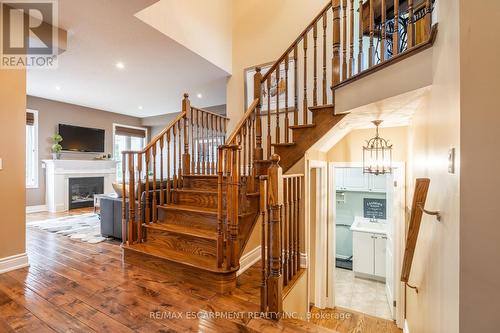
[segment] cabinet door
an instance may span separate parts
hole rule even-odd
[[[337,190],[341,191],[345,189],[344,181],[345,169],[347,168],[340,168],[336,167],[335,170],[335,182],[336,190]]]
[[[364,174],[362,168],[345,168],[345,176],[344,182],[346,190],[351,191],[367,191],[369,186],[368,185],[368,175]]]
[[[367,274],[372,275],[374,274],[374,242],[373,235],[369,233],[359,232],[353,232],[353,271],[355,272]]]
[[[387,189],[387,176],[385,175],[370,175],[370,191],[375,192],[377,192],[386,193]]]
[[[375,252],[374,259],[375,257],[374,270],[374,275],[380,277],[385,277],[386,275],[386,236],[379,235],[375,235],[375,247]]]

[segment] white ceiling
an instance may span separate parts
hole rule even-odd
[[[184,92],[190,92],[192,105],[203,107],[225,104],[227,73],[215,65],[135,17],[136,13],[153,4],[158,0],[87,0],[83,2],[71,0],[59,0],[59,26],[68,31],[68,47],[66,52],[59,56],[59,68],[51,70],[29,69],[27,93],[31,95],[139,117],[144,117],[176,112],[180,111],[181,101]],[[124,70],[119,70],[114,66],[118,62],[126,64]],[[200,99],[195,96],[200,93],[204,96]]]

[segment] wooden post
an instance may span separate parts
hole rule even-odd
[[[399,0],[394,0],[394,27],[393,38],[392,55],[393,57],[399,53]]]
[[[142,234],[142,226],[143,222],[144,222],[142,217],[143,213],[142,208],[143,210],[142,203],[142,181],[141,177],[142,169],[142,153],[139,153],[137,156],[138,184],[137,197],[138,204],[137,225],[137,243],[141,243],[143,239]]]
[[[333,18],[333,47],[332,70],[332,90],[336,84],[340,83],[340,48],[341,44],[340,31],[340,0],[332,0]],[[334,94],[332,92],[333,101],[334,105]]]
[[[414,45],[414,37],[415,39],[414,32],[414,9],[413,0],[408,0],[408,17],[407,38],[407,49],[411,49]]]
[[[224,240],[223,233],[223,162],[223,148],[219,147],[217,150],[218,155],[217,162],[217,172],[218,178],[217,185],[218,183],[217,212],[217,259],[217,267],[221,269],[223,262],[223,244]]]
[[[425,8],[424,27],[424,36],[425,40],[428,40],[430,37],[432,21],[432,15],[431,0],[426,0]]]
[[[125,182],[126,180],[127,156],[123,151],[122,154],[122,244],[126,244],[127,242],[127,221],[126,217],[127,207],[127,199]]]
[[[267,279],[266,246],[267,242],[266,241],[267,236],[266,231],[266,223],[267,201],[267,181],[265,177],[261,175],[260,180],[260,203],[261,225],[261,261],[262,265],[261,270],[262,274],[261,279],[261,312],[267,312]]]
[[[232,189],[231,194],[232,206],[232,223],[230,227],[231,245],[232,246],[231,253],[231,263],[233,268],[239,266],[239,198],[240,176],[240,162],[239,153],[242,148],[238,145],[230,147],[233,151],[232,158],[232,167],[233,169],[231,173],[232,178],[231,183]]]
[[[189,96],[186,92],[182,101],[182,110],[185,114],[184,121],[184,146],[183,163],[182,167],[183,175],[190,175],[191,157],[189,151],[189,129],[188,131],[189,125],[189,118],[191,113],[190,110],[191,108],[190,103]]]
[[[343,0],[342,2],[343,22],[342,27],[343,25],[342,51],[342,80],[346,80],[347,76],[347,0]]]
[[[271,210],[270,223],[270,248],[268,249],[270,258],[270,268],[267,286],[268,290],[268,301],[270,316],[274,319],[279,319],[282,314],[283,299],[282,298],[283,281],[281,261],[282,250],[281,245],[281,208],[283,201],[283,184],[282,169],[279,165],[280,157],[275,153],[271,158],[272,164],[268,170],[268,179],[269,183],[268,198],[268,202]]]
[[[349,63],[349,77],[352,77],[354,74],[354,0],[350,0],[350,31],[349,36],[350,42]]]
[[[256,131],[255,136],[256,146],[254,149],[254,160],[263,160],[262,135],[262,123],[261,116],[262,98],[261,83],[262,79],[261,68],[257,66],[256,71],[254,78],[254,99],[258,99],[259,101],[255,112],[256,116],[256,123],[255,128]]]
[[[380,58],[381,62],[385,61],[386,40],[386,0],[381,0],[381,41],[380,54]]]
[[[129,212],[128,233],[128,237],[127,244],[130,245],[134,243],[133,237],[134,233],[135,215],[135,180],[134,173],[135,171],[133,154],[128,154],[129,174],[129,206],[128,204]]]
[[[374,63],[373,63],[375,51],[374,44],[374,4],[372,0],[370,0],[369,3],[369,33],[370,37],[369,42],[368,67],[370,68],[372,67]]]
[[[359,0],[359,8],[358,12],[359,20],[358,34],[359,42],[358,63],[358,75],[363,69],[363,17],[362,12],[363,4],[363,0]],[[396,0],[394,1],[398,1],[400,0]]]

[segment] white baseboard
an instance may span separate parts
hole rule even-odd
[[[29,266],[28,255],[25,253],[22,254],[16,255],[0,259],[0,274],[4,273]]]
[[[408,327],[408,322],[405,318],[404,324],[403,333],[410,333],[409,326]]]
[[[261,246],[259,246],[254,249],[241,257],[240,260],[240,268],[237,273],[237,276],[241,275],[244,272],[258,261],[261,259]]]
[[[26,209],[26,213],[33,213],[44,212],[48,211],[47,205],[40,205],[36,206],[27,206]]]
[[[308,266],[308,257],[306,253],[300,253],[300,268],[307,268]]]

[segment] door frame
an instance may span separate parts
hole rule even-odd
[[[394,179],[398,184],[394,194],[402,204],[399,213],[399,218],[403,223],[394,225],[395,230],[394,235],[394,257],[393,276],[395,288],[395,293],[394,298],[396,301],[395,320],[398,327],[402,328],[404,324],[404,318],[405,290],[404,285],[400,280],[400,275],[406,242],[405,227],[404,223],[406,214],[405,210],[406,204],[405,199],[406,195],[405,191],[406,185],[406,164],[403,162],[392,162],[393,168],[399,171],[394,173],[395,177]],[[329,267],[335,267],[336,245],[336,235],[335,230],[336,212],[335,167],[363,167],[363,162],[328,162],[328,206],[328,224],[327,236],[328,234],[327,248],[321,252],[326,258]],[[328,307],[335,307],[335,273],[333,276],[327,280],[328,297],[326,303]]]
[[[305,219],[307,222],[305,228],[305,237],[307,256],[309,261],[314,261],[315,265],[314,280],[314,293],[311,293],[311,284],[308,282],[307,303],[308,305],[312,303],[319,308],[331,307],[327,293],[328,281],[327,257],[325,251],[328,246],[327,228],[328,218],[328,164],[326,161],[314,160],[306,160],[305,187]],[[319,192],[316,201],[316,207],[311,207],[310,197],[311,177],[311,173],[313,169],[319,170],[321,179],[316,178]],[[316,242],[312,245],[311,238],[311,228],[310,217],[311,209],[316,209],[315,238]],[[312,281],[312,269],[307,269],[308,281]],[[311,257],[311,246],[315,247],[315,257]]]

